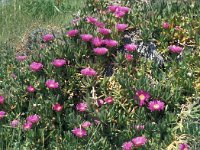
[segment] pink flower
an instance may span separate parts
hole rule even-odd
[[[127,61],[132,61],[133,59],[133,55],[127,53],[126,55],[125,53],[125,57]]]
[[[107,47],[114,47],[118,45],[118,42],[115,40],[109,39],[107,39],[104,41]]]
[[[164,102],[158,100],[154,100],[154,101],[149,102],[148,108],[152,111],[151,112],[155,111],[159,111],[163,110],[165,106]]]
[[[81,125],[82,128],[86,129],[92,125],[91,122],[87,121],[85,123],[84,121]]]
[[[105,55],[108,51],[108,49],[103,47],[96,47],[98,48],[94,48],[93,50],[96,55]]]
[[[122,11],[117,11],[114,13],[116,18],[122,18],[126,13]]]
[[[117,30],[122,31],[123,31],[129,26],[126,24],[117,24],[116,26]]]
[[[76,105],[76,110],[80,111],[81,112],[85,112],[88,108],[87,103],[83,102],[79,103]]]
[[[100,120],[95,119],[94,121],[96,125],[99,125],[101,123]]]
[[[175,26],[175,30],[177,30],[177,31],[181,29],[181,27],[179,26]]]
[[[89,17],[91,16],[87,17],[86,16],[86,21],[89,23],[94,24],[99,20],[93,17]]]
[[[164,22],[162,25],[162,26],[164,29],[168,29],[170,26],[171,25],[167,22]]]
[[[136,95],[139,100],[139,105],[141,106],[145,105],[145,102],[149,102],[148,101],[150,97],[150,94],[147,92],[142,90],[138,90],[136,93]]]
[[[4,104],[4,96],[0,95],[0,105]]]
[[[113,102],[113,98],[112,97],[108,97],[104,99],[105,103],[108,104],[112,104]]]
[[[146,126],[142,125],[136,125],[135,128],[137,131],[144,130],[144,127]]]
[[[35,92],[35,88],[31,85],[27,87],[27,91],[30,93],[31,93]]]
[[[129,142],[122,143],[124,144],[122,146],[123,150],[132,150],[133,144],[130,140]]]
[[[101,22],[98,22],[98,20],[95,24],[96,27],[103,28],[105,27],[105,24]]]
[[[104,100],[100,99],[98,99],[97,102],[98,107],[102,107],[100,106],[104,105]]]
[[[53,103],[52,109],[57,112],[58,112],[62,111],[63,107],[63,106],[58,103],[54,104]]]
[[[97,74],[97,73],[94,69],[90,68],[86,68],[81,70],[81,74],[87,76],[96,76]]]
[[[91,34],[82,34],[80,35],[83,41],[86,42],[90,41],[93,37]]]
[[[131,10],[130,9],[129,7],[121,6],[117,8],[117,11],[121,11],[125,13],[127,13]]]
[[[54,38],[55,37],[51,34],[47,34],[43,36],[43,41],[46,42],[52,41]]]
[[[67,64],[65,63],[67,63],[65,59],[54,59],[52,63],[55,67],[61,67],[65,65]]]
[[[52,79],[48,79],[50,80],[47,80],[45,84],[48,88],[53,89],[59,88],[59,83]]]
[[[133,137],[132,141],[135,147],[139,147],[145,145],[147,141],[146,137],[142,136],[134,138]]]
[[[4,118],[6,114],[6,112],[4,111],[0,111],[0,119]]]
[[[81,128],[74,128],[72,131],[72,133],[76,136],[81,138],[85,136],[87,136],[87,131],[85,129]]]
[[[171,52],[175,53],[179,53],[184,49],[182,47],[174,45],[170,45],[168,48]]]
[[[27,59],[27,56],[23,55],[18,55],[20,56],[16,56],[16,59],[19,61],[23,61]]]
[[[107,7],[109,8],[108,9],[109,11],[114,13],[119,6],[117,5],[111,5]]]
[[[27,122],[31,122],[33,124],[37,124],[39,122],[40,118],[40,116],[35,114],[36,115],[31,115],[26,118]]]
[[[32,62],[29,67],[30,67],[30,70],[34,72],[40,71],[43,67],[42,63],[34,62]]]
[[[31,129],[33,125],[31,122],[27,122],[23,124],[23,129],[26,131]]]
[[[180,143],[179,146],[179,150],[189,150],[189,145],[185,143]]]
[[[72,37],[76,36],[79,32],[79,31],[75,29],[76,30],[71,30],[67,32],[67,36]]]
[[[130,51],[135,51],[137,49],[137,45],[136,45],[132,43],[133,44],[127,44],[124,46],[125,50]]]
[[[111,33],[111,30],[106,28],[100,28],[99,27],[98,32],[104,35],[107,35]]]
[[[92,40],[92,44],[97,47],[102,45],[103,44],[103,40],[101,38],[97,37]]]
[[[19,120],[14,120],[12,121],[11,121],[10,125],[14,128],[16,128],[19,124]]]

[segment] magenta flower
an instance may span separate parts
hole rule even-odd
[[[45,84],[48,88],[53,89],[59,88],[59,83],[52,79],[48,79],[50,80],[47,80]]]
[[[94,24],[99,20],[93,17],[89,17],[91,16],[87,17],[86,16],[86,21],[89,23]]]
[[[180,143],[179,146],[179,150],[189,150],[189,145],[185,143]]]
[[[107,39],[104,41],[107,47],[114,47],[118,45],[118,42],[115,40],[109,39]]]
[[[4,104],[5,98],[4,100],[4,96],[0,95],[0,105]]]
[[[0,119],[4,118],[6,114],[6,112],[4,111],[0,111]]]
[[[80,111],[81,112],[85,112],[88,108],[88,107],[87,103],[83,102],[79,103],[76,105],[76,110]]]
[[[117,5],[111,5],[107,7],[109,8],[108,9],[109,11],[114,13],[119,6]]]
[[[146,126],[142,125],[137,125],[133,127],[138,131],[143,130],[144,130],[144,127]]]
[[[18,55],[20,56],[16,56],[16,59],[19,61],[23,61],[27,59],[27,56],[23,55]]]
[[[11,121],[10,125],[12,126],[10,127],[16,128],[19,124],[20,123],[19,120],[13,120],[14,121]]]
[[[81,74],[87,76],[96,76],[97,74],[97,73],[94,69],[90,68],[86,68],[81,70]]]
[[[134,138],[133,137],[132,141],[135,147],[139,147],[145,145],[147,141],[146,137],[142,136]]]
[[[76,136],[81,138],[85,136],[87,136],[87,131],[85,129],[81,128],[74,128],[72,131],[72,133]]]
[[[102,107],[100,106],[104,105],[104,100],[100,99],[98,99],[97,102],[98,107]]]
[[[112,97],[108,97],[104,99],[105,104],[112,104],[113,102],[113,98]]]
[[[55,37],[51,34],[47,34],[43,36],[43,41],[46,42],[52,41],[54,38]]]
[[[116,27],[118,31],[123,31],[129,26],[126,24],[117,24]]]
[[[31,122],[27,122],[23,124],[23,130],[25,130],[26,131],[31,129],[33,125]]]
[[[86,129],[92,125],[91,122],[87,121],[85,123],[84,121],[81,125],[82,128]]]
[[[111,30],[106,28],[100,28],[99,27],[98,32],[104,35],[107,35],[111,33]]]
[[[133,55],[127,53],[126,55],[125,53],[125,57],[127,61],[132,61],[133,59]]]
[[[34,72],[40,71],[43,67],[42,63],[36,62],[32,62],[29,67],[30,67],[30,70]]]
[[[184,49],[182,47],[174,45],[170,45],[168,48],[171,52],[175,53],[179,53]]]
[[[136,95],[139,100],[139,105],[142,106],[145,104],[146,101],[147,103],[150,97],[150,94],[147,92],[142,90],[138,90],[136,93]]]
[[[31,115],[26,118],[27,122],[31,122],[33,124],[37,124],[39,122],[40,118],[40,116],[35,114],[36,115]]]
[[[100,120],[96,119],[94,121],[96,125],[99,125],[101,123]]]
[[[135,51],[137,49],[137,45],[136,45],[132,43],[133,44],[127,44],[124,46],[125,50],[130,51]]]
[[[79,32],[79,31],[75,29],[76,30],[71,30],[67,32],[67,36],[69,37],[73,37],[77,35]]]
[[[154,101],[149,102],[148,108],[152,111],[150,112],[157,111],[162,111],[163,110],[165,106],[164,102],[158,100],[154,100]]]
[[[124,150],[132,150],[133,146],[133,143],[131,141],[123,143],[122,147],[123,149]]]
[[[97,37],[92,40],[92,44],[97,47],[101,46],[103,44],[103,40],[101,38]]]
[[[93,37],[91,34],[82,34],[80,35],[83,41],[86,42],[90,41]]]
[[[108,51],[108,49],[103,47],[96,47],[98,48],[94,48],[93,50],[96,55],[105,55]]]
[[[62,111],[63,107],[63,106],[58,103],[54,104],[53,103],[52,109],[57,112],[58,112]]]
[[[95,24],[96,27],[103,28],[105,27],[105,24],[101,22],[97,21]]]
[[[162,26],[164,29],[168,29],[170,26],[171,25],[167,22],[164,22],[162,25]]]
[[[27,87],[27,91],[30,93],[31,93],[35,92],[35,88],[31,85]]]
[[[123,11],[116,11],[114,14],[116,18],[122,18],[126,13]]]
[[[130,9],[129,7],[121,6],[117,8],[117,11],[121,11],[127,13],[131,10]]]
[[[54,59],[52,63],[55,67],[61,67],[65,65],[66,65],[67,61],[64,59]]]

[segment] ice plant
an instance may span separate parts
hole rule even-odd
[[[106,28],[100,28],[99,27],[98,32],[104,35],[107,35],[111,33],[111,30]]]
[[[52,63],[55,67],[61,67],[65,65],[66,65],[67,61],[64,59],[54,59]]]
[[[125,50],[130,51],[135,51],[137,49],[137,45],[136,45],[132,43],[133,44],[127,44],[124,46]]]
[[[4,97],[5,96],[0,95],[0,105],[4,104],[4,99],[5,101]]]
[[[182,47],[174,45],[170,45],[168,48],[171,52],[175,53],[179,53],[184,49]]]
[[[162,25],[162,26],[164,29],[168,29],[170,26],[171,25],[167,22],[164,22]]]
[[[153,100],[155,101],[150,101],[148,105],[148,108],[152,111],[150,112],[157,111],[162,111],[163,110],[165,106],[164,102],[157,100]]]
[[[118,45],[118,42],[115,40],[109,39],[108,39],[104,40],[104,41],[107,47],[114,47]]]
[[[122,18],[126,13],[122,11],[116,11],[114,14],[116,18]]]
[[[59,88],[59,83],[52,79],[48,79],[50,80],[47,80],[45,84],[48,88],[53,89]]]
[[[90,34],[82,34],[80,35],[82,39],[84,42],[88,42],[88,41],[92,40],[93,36]]]
[[[26,131],[31,129],[33,125],[31,122],[27,122],[23,124],[23,130],[25,130]]]
[[[189,150],[189,145],[185,143],[180,143],[179,146],[179,150]]]
[[[37,124],[39,122],[40,118],[40,116],[35,114],[36,115],[31,115],[26,118],[27,123],[28,122],[31,122],[33,124]]]
[[[80,32],[76,29],[72,30],[71,30],[66,33],[68,37],[71,37],[78,36],[76,35]]]
[[[27,90],[30,94],[31,93],[35,92],[35,88],[31,85],[30,84],[27,88]]]
[[[55,37],[51,34],[47,34],[42,37],[44,42],[48,42],[53,40],[54,38]]]
[[[86,129],[92,125],[91,122],[87,121],[85,123],[84,121],[81,125],[82,128]]]
[[[102,107],[100,106],[104,105],[104,100],[102,99],[98,99],[97,102],[98,107]]]
[[[132,143],[133,143],[135,147],[139,147],[145,145],[147,141],[146,137],[142,136],[138,137],[132,139]]]
[[[95,24],[96,27],[103,28],[105,27],[105,24],[101,22],[97,21]]]
[[[72,133],[76,136],[81,138],[85,136],[87,136],[87,131],[85,129],[81,128],[74,128],[72,131]]]
[[[118,31],[123,31],[129,26],[126,24],[117,24],[116,27]]]
[[[130,141],[123,143],[122,147],[123,149],[124,150],[132,150],[133,146],[133,143]]]
[[[88,108],[88,107],[87,103],[83,102],[79,103],[76,105],[76,110],[78,110],[80,112],[85,112]]]
[[[92,44],[97,47],[101,46],[103,44],[103,40],[101,38],[97,37],[92,40]]]
[[[53,103],[52,109],[57,112],[58,112],[62,111],[63,107],[63,106],[58,103],[54,104]]]
[[[142,90],[138,90],[136,93],[137,100],[138,98],[139,100],[139,105],[141,106],[145,105],[145,102],[149,102],[148,101],[150,97],[150,94],[147,92]]]
[[[85,68],[81,70],[81,74],[87,76],[96,76],[97,74],[97,73],[94,69],[90,68]]]
[[[133,55],[127,53],[126,55],[125,53],[125,57],[127,61],[129,61],[133,60]]]
[[[36,62],[32,62],[29,67],[30,67],[30,70],[34,72],[40,71],[43,67],[42,63]]]
[[[27,59],[27,56],[23,55],[20,55],[16,56],[16,59],[19,61],[23,61]]]
[[[108,51],[108,49],[104,47],[96,47],[98,48],[94,48],[93,50],[96,55],[105,55]]]
[[[117,5],[111,5],[109,6],[108,7],[108,11],[112,12],[113,14],[119,6]]]
[[[142,125],[135,125],[134,127],[137,131],[144,130],[144,127],[146,126]]]
[[[19,120],[13,120],[13,122],[12,120],[10,124],[12,128],[16,128],[19,124],[20,123]]]
[[[4,118],[6,114],[6,112],[4,111],[0,111],[0,119]]]
[[[90,16],[88,16],[87,18],[86,16],[86,20],[88,23],[95,24],[98,20],[98,19]]]
[[[113,102],[113,98],[112,97],[108,97],[104,99],[105,104],[112,104]]]

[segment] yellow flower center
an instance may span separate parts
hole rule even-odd
[[[145,97],[142,93],[139,97],[140,100],[143,101],[145,100]]]
[[[159,105],[157,104],[156,103],[153,107],[155,108],[153,109],[159,109]]]

